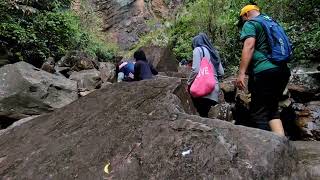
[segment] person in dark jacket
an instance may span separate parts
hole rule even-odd
[[[145,53],[141,50],[139,50],[134,53],[134,58],[136,61],[134,68],[134,80],[137,81],[148,79],[152,79],[153,77],[153,75],[157,75],[158,74],[157,70],[153,67],[153,65],[148,62],[146,58]]]

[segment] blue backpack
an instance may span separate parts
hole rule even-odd
[[[268,55],[269,60],[276,62],[287,62],[291,59],[292,53],[292,44],[289,39],[284,30],[279,24],[270,17],[266,15],[263,14],[256,17],[251,20],[258,22],[262,25],[262,26],[267,36],[270,49],[270,51]]]

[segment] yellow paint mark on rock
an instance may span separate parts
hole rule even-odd
[[[108,174],[110,173],[109,170],[110,163],[107,163],[105,167],[104,168],[104,172]]]

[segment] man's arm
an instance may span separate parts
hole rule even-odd
[[[255,49],[255,45],[256,39],[253,37],[249,37],[251,38],[247,38],[244,42],[244,46],[243,47],[241,60],[239,70],[239,74],[237,79],[236,84],[239,89],[243,90],[245,87],[244,78],[245,80],[245,74],[251,61],[253,54],[253,53]]]

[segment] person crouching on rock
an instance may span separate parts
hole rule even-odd
[[[120,61],[117,65],[116,70],[117,78],[117,82],[120,82],[125,81],[129,82],[134,80],[134,62],[128,61]]]
[[[221,63],[220,57],[216,49],[213,47],[206,34],[201,33],[194,37],[192,41],[193,54],[192,69],[187,82],[188,86],[188,92],[190,92],[190,88],[192,84],[196,78],[199,72],[201,60],[206,57],[213,66],[214,70],[212,74],[215,79],[215,84],[213,90],[206,95],[201,97],[191,97],[195,107],[201,117],[208,117],[208,115],[210,108],[218,103],[219,91],[219,87],[218,76],[224,76],[224,70]]]
[[[134,58],[136,62],[134,68],[134,80],[137,81],[148,79],[152,79],[153,77],[153,75],[157,75],[158,73],[156,69],[154,68],[152,64],[147,61],[145,54],[142,50],[139,50],[134,53]]]

